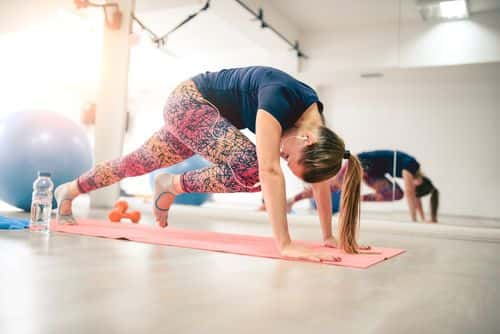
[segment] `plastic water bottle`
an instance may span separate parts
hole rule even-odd
[[[52,193],[54,185],[50,177],[52,175],[47,172],[38,172],[38,176],[33,185],[33,189],[31,209],[30,230],[34,231],[49,232],[49,223],[51,215],[53,195]]]

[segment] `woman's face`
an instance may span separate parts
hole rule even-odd
[[[282,138],[281,144],[280,155],[284,160],[286,160],[289,168],[296,177],[302,178],[304,171],[304,167],[299,162],[302,157],[304,147],[307,141],[307,137],[299,136],[288,136],[290,137]]]
[[[421,185],[423,181],[422,177],[415,177],[414,180],[414,184],[415,186],[419,186]]]

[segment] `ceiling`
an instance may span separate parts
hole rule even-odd
[[[179,56],[188,56],[194,52],[200,53],[200,50],[215,52],[218,50],[251,48],[254,45],[245,35],[237,29],[231,29],[231,26],[209,11],[202,12],[191,21],[187,23],[173,33],[167,40],[167,49]],[[160,36],[166,33],[175,27],[190,15],[196,12],[200,9],[200,5],[189,5],[166,9],[156,9],[153,11],[146,11],[136,10],[136,15],[147,27]],[[137,25],[134,30],[141,30]]]
[[[360,1],[330,0],[311,0],[307,1],[299,0],[268,0],[280,13],[298,25],[300,31],[311,31],[330,30],[348,26],[383,24],[397,22],[398,12],[398,0],[364,0]]]
[[[299,30],[303,32],[314,31],[337,30],[350,28],[357,26],[375,25],[397,23],[400,19],[401,12],[401,22],[408,22],[414,20],[422,21],[416,7],[416,0],[353,0],[349,1],[345,0],[265,0],[268,2],[283,15],[298,26]],[[472,15],[487,11],[500,10],[500,0],[469,0],[469,7]]]
[[[416,0],[270,0],[261,0],[267,5],[271,5],[303,33],[353,29],[357,27],[406,23],[413,21],[423,22],[416,6]],[[166,47],[178,56],[188,56],[205,49],[204,55],[208,56],[208,49],[212,52],[231,50],[240,50],[250,48],[254,45],[239,29],[234,29],[210,10],[199,14],[193,21],[188,23],[173,34]],[[175,0],[167,6],[160,0],[136,0],[136,14],[146,25],[159,35],[165,33],[174,27],[189,15],[200,9],[205,1],[199,0]],[[477,15],[482,12],[500,9],[500,0],[469,0],[469,5],[472,15]],[[257,23],[255,29],[259,29]]]

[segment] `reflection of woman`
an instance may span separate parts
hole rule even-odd
[[[385,175],[389,175],[392,177],[403,178],[405,187],[405,192],[412,221],[416,221],[416,215],[417,211],[422,220],[425,221],[425,215],[422,206],[421,197],[430,194],[430,200],[431,222],[437,222],[437,216],[439,193],[437,189],[428,178],[421,173],[420,169],[420,165],[415,158],[401,151],[381,150],[364,152],[357,155],[363,167],[363,181],[375,192],[361,196],[364,201],[386,201],[399,200],[403,198],[403,191],[395,181],[394,183]],[[328,181],[332,193],[340,191],[345,172],[347,166],[347,162],[337,175]],[[288,202],[289,211],[295,203],[301,200],[312,197],[312,193],[310,189],[306,189]]]
[[[334,247],[338,244],[332,233],[331,222],[330,192],[326,181],[340,170],[343,159],[348,159],[343,195],[344,213],[340,220],[340,246],[347,252],[357,252],[356,234],[359,217],[360,187],[362,170],[358,159],[346,153],[344,141],[324,125],[321,102],[313,89],[283,72],[269,67],[248,67],[201,74],[180,84],[169,97],[164,112],[165,124],[139,149],[119,159],[103,162],[75,180],[56,189],[60,219],[72,222],[71,207],[72,200],[81,193],[86,193],[117,182],[126,177],[141,175],[162,167],[170,166],[198,154],[212,162],[212,166],[187,172],[181,175],[160,174],[156,177],[153,212],[160,226],[167,227],[168,211],[176,195],[185,192],[205,192],[216,193],[260,191],[261,186],[268,209],[268,213],[278,248],[283,256],[315,260],[332,259],[331,253],[310,249],[292,241],[289,234],[286,213],[285,183],[280,164],[280,156],[286,159],[292,172],[305,181],[312,183],[317,197],[324,242],[326,246]],[[237,129],[247,128],[256,134],[256,146]]]

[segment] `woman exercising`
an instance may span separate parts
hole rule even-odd
[[[344,158],[349,160],[343,184],[343,204],[338,245],[348,253],[356,253],[361,247],[357,245],[356,234],[359,217],[361,170],[360,160],[346,152],[343,140],[324,126],[323,106],[313,89],[283,72],[273,68],[256,66],[203,73],[181,83],[171,94],[164,109],[165,125],[159,130],[137,150],[118,159],[102,162],[76,179],[57,188],[55,194],[58,204],[58,221],[75,223],[72,213],[72,200],[80,194],[113,184],[124,178],[146,174],[156,169],[170,166],[197,154],[212,162],[212,166],[188,172],[181,175],[160,174],[155,179],[153,210],[157,222],[162,228],[168,225],[168,211],[176,195],[186,192],[222,193],[233,192],[257,192],[262,189],[277,246],[283,256],[313,260],[339,260],[327,252],[310,249],[292,241],[289,234],[286,213],[285,183],[280,164],[280,156],[287,160],[288,165],[293,173],[312,185],[318,205],[323,237],[325,246],[336,247],[337,242],[332,233],[330,192],[327,180],[336,174],[340,169]],[[256,134],[256,146],[237,129],[247,128]]]
[[[421,197],[430,194],[430,202],[431,222],[437,222],[437,215],[439,200],[439,193],[437,188],[432,184],[431,180],[422,174],[420,170],[420,164],[415,158],[401,151],[381,150],[364,152],[357,155],[363,167],[363,181],[376,192],[361,196],[363,201],[388,201],[399,200],[403,198],[403,191],[395,181],[394,183],[385,176],[388,174],[392,177],[402,177],[405,185],[405,192],[411,217],[413,221],[417,221],[416,213],[418,213],[422,221],[426,221],[425,215],[421,201]],[[328,181],[333,200],[336,196],[332,195],[341,190],[343,179],[347,168],[347,162],[341,169],[339,173]],[[304,199],[313,197],[311,188],[307,188],[287,202],[287,208],[289,212],[294,204]],[[337,207],[334,202],[331,207]],[[393,171],[395,166],[395,176]],[[394,157],[396,163],[394,166]]]

